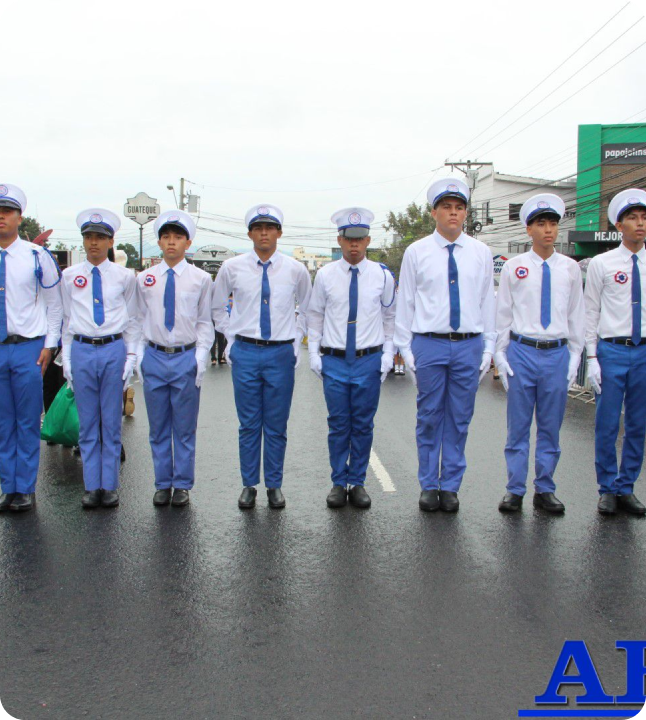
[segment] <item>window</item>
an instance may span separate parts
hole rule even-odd
[[[518,221],[520,218],[519,214],[522,204],[516,204],[514,203],[509,205],[509,221]]]

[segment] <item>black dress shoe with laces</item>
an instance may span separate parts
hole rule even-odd
[[[276,509],[281,509],[285,507],[286,503],[285,499],[280,488],[267,488],[267,494],[269,506]]]
[[[356,486],[351,486],[348,492],[348,498],[351,505],[359,509],[368,509],[371,505],[371,498],[363,486],[355,485]]]
[[[119,506],[119,496],[117,490],[103,490],[101,501],[102,506],[106,508],[113,508]]]
[[[11,511],[29,511],[35,506],[35,494],[30,494],[16,493],[9,507]]]
[[[445,512],[456,513],[459,508],[459,500],[456,492],[446,491],[440,490],[439,494],[440,504],[440,509]]]
[[[0,497],[0,511],[4,511],[9,510],[10,506],[13,501],[15,497],[15,493],[3,493]]]
[[[188,505],[190,500],[189,495],[189,491],[186,489],[177,488],[173,490],[172,505],[176,507],[182,507]]]
[[[99,489],[91,491],[85,491],[81,500],[83,508],[88,509],[93,509],[98,507],[101,505],[102,491]]]
[[[327,506],[330,508],[340,508],[345,506],[347,501],[347,490],[345,486],[338,485],[334,484],[326,499]]]
[[[598,513],[605,515],[615,515],[617,511],[617,496],[612,493],[604,493],[599,497],[598,506]]]
[[[240,496],[238,500],[238,505],[240,509],[250,509],[255,506],[257,491],[255,487],[252,486],[248,487],[244,487]]]
[[[631,493],[632,494],[620,495],[617,496],[617,507],[631,514],[638,515],[642,515],[646,514],[646,507],[637,499],[635,495]]]
[[[431,490],[422,490],[419,500],[419,505],[420,509],[426,512],[433,512],[438,510],[440,506],[439,491],[438,489]]]
[[[533,505],[538,508],[544,509],[548,512],[556,514],[560,514],[564,513],[565,509],[564,505],[558,500],[552,492],[547,492],[543,493],[535,493],[533,500]]]
[[[153,497],[153,504],[156,506],[166,506],[170,503],[172,495],[172,488],[163,488],[156,491]]]
[[[507,492],[503,498],[499,505],[499,510],[502,512],[514,512],[518,511],[522,509],[523,496],[518,495],[510,492]]]

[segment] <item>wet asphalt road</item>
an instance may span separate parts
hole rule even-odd
[[[625,655],[615,649],[615,640],[644,640],[645,553],[646,521],[637,518],[597,516],[593,458],[593,407],[570,399],[563,429],[557,493],[567,507],[565,518],[545,516],[527,504],[521,516],[504,516],[496,510],[504,489],[505,396],[489,374],[480,389],[467,448],[468,464],[458,515],[420,513],[417,506],[414,390],[408,378],[390,376],[384,385],[373,447],[397,488],[385,494],[371,470],[368,483],[374,506],[368,511],[326,509],[328,477],[325,410],[320,381],[309,371],[304,351],[290,421],[284,487],[288,505],[284,511],[269,510],[262,490],[255,511],[240,512],[235,504],[240,490],[236,420],[229,368],[208,368],[199,423],[197,482],[188,509],[153,508],[152,466],[141,387],[137,385],[137,413],[123,424],[128,459],[122,469],[121,507],[116,510],[81,511],[81,460],[64,448],[43,446],[36,513],[0,515],[0,698],[5,709],[16,718],[423,718],[503,720],[516,717],[519,708],[534,708],[534,696],[543,693],[564,639],[586,640],[607,693],[620,695],[625,687]]]

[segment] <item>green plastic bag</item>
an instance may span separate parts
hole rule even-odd
[[[41,429],[41,439],[66,446],[77,446],[79,439],[79,418],[73,390],[72,391],[66,384],[61,387],[46,414]]]

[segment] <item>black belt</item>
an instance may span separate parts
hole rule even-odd
[[[196,347],[196,342],[184,345],[172,347],[168,347],[157,344],[151,341],[149,341],[148,345],[153,348],[159,351],[169,354],[176,354],[184,352],[192,349]]]
[[[13,335],[8,335],[4,341],[2,341],[2,344],[17,344],[31,341],[40,339],[44,336],[31,337],[27,337],[15,334]]]
[[[235,335],[235,341],[241,341],[246,343],[253,344],[263,346],[275,346],[279,345],[292,344],[294,341],[294,339],[286,340],[267,340],[251,338],[239,335]]]
[[[90,337],[77,334],[73,336],[73,339],[79,342],[96,346],[108,344],[119,339],[123,337],[123,333],[117,333],[117,334],[100,337]]]
[[[482,335],[478,332],[458,333],[456,332],[446,333],[424,332],[422,333],[416,333],[416,334],[437,339],[446,339],[452,341],[461,341]]]
[[[539,349],[551,349],[561,347],[568,344],[568,339],[540,340],[519,335],[512,331],[511,330],[510,335],[511,340]]]
[[[627,337],[611,337],[607,338],[600,338],[605,342],[613,344],[628,346],[635,346],[631,338]],[[638,345],[642,345],[646,344],[646,338],[639,340]]]
[[[321,347],[320,350],[321,354],[346,358],[346,349],[341,349],[326,347]],[[382,350],[382,345],[356,350],[356,357],[361,357],[379,352]]]

